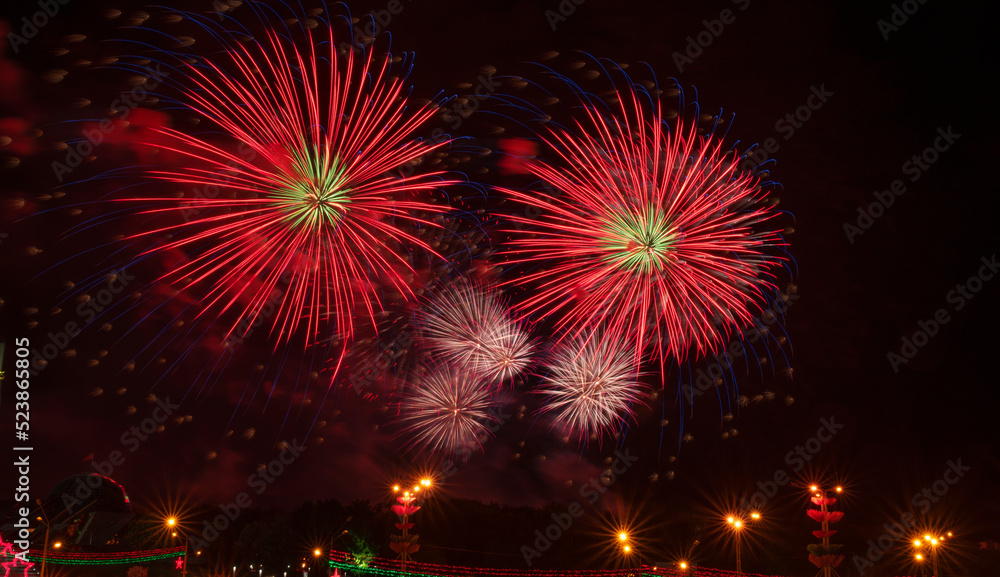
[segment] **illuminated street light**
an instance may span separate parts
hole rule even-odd
[[[918,538],[913,541],[914,547],[919,550],[926,551],[926,554],[920,552],[916,552],[915,559],[920,562],[926,557],[930,562],[932,566],[932,572],[935,576],[939,575],[938,561],[939,555],[938,547],[943,546],[946,536],[935,536],[929,533],[924,533],[922,540]],[[948,537],[952,537],[952,532],[944,534]]]
[[[411,490],[404,491],[399,497],[400,485],[394,485],[395,500],[399,504],[392,506],[403,512],[397,512],[401,517],[401,522],[395,525],[401,529],[401,534],[392,536],[394,544],[398,544],[399,549],[394,549],[399,554],[402,565],[402,572],[406,573],[406,564],[410,560],[410,556],[420,546],[415,543],[416,535],[410,536],[409,529],[413,527],[408,518],[419,509],[419,505],[412,505],[421,494],[422,488],[429,489],[432,485],[432,477],[422,477],[415,480]],[[422,492],[426,494],[427,490]]]
[[[742,540],[742,531],[746,523],[743,519],[738,518],[734,516],[728,516],[726,519],[727,524],[732,528],[736,543],[736,571],[737,575],[742,574],[741,556]],[[755,521],[760,520],[761,516],[759,512],[751,512],[751,519]]]
[[[177,537],[179,533],[178,520],[174,517],[170,517],[166,519],[166,526],[174,530],[170,533],[172,537]],[[182,576],[186,576],[187,572],[188,544],[187,538],[182,535],[184,542],[184,549],[182,571]],[[200,555],[200,552],[196,553]]]
[[[814,520],[821,524],[820,531],[814,533],[821,537],[821,542],[817,544],[812,544],[808,546],[810,553],[810,561],[820,569],[817,577],[832,577],[838,574],[833,568],[844,558],[833,553],[841,546],[830,544],[830,536],[837,531],[830,530],[830,524],[839,521],[844,513],[840,511],[830,511],[829,506],[835,503],[844,490],[842,486],[836,485],[831,489],[815,484],[810,484],[808,488],[811,495],[811,503],[819,506],[819,509],[808,509],[807,514]],[[814,553],[817,559],[811,558]]]
[[[46,529],[45,534],[45,540],[44,544],[42,562],[40,570],[40,577],[45,577],[45,571],[47,558],[48,544],[49,540],[50,522],[44,509],[42,501],[40,499],[36,499],[36,503],[38,504],[41,516],[36,520],[43,521]],[[11,568],[7,567],[7,573],[9,574]]]

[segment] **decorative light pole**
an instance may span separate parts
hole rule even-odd
[[[820,569],[816,576],[829,577],[839,574],[834,569],[844,560],[844,555],[836,553],[842,548],[842,544],[830,544],[830,538],[838,531],[829,529],[831,523],[840,521],[844,515],[844,511],[831,511],[829,507],[836,503],[836,495],[842,494],[843,489],[839,485],[829,492],[816,485],[811,485],[809,489],[812,503],[821,509],[808,509],[807,514],[815,521],[821,523],[821,529],[813,532],[814,536],[821,539],[821,543],[808,545],[809,560]]]
[[[419,510],[420,506],[415,504],[418,496],[422,489],[429,489],[432,484],[430,478],[423,478],[409,490],[404,490],[398,485],[393,486],[393,491],[396,496],[397,504],[392,506],[392,510],[401,520],[394,526],[402,532],[398,535],[394,534],[390,536],[392,550],[399,554],[402,565],[402,572],[406,573],[406,563],[411,560],[411,555],[419,551],[420,547],[418,543],[419,535],[408,532],[414,525],[409,518]]]

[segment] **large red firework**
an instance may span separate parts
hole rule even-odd
[[[332,30],[317,33],[303,28],[298,44],[287,34],[269,30],[258,39],[234,40],[220,57],[182,66],[183,103],[223,133],[197,136],[169,128],[155,129],[148,145],[180,161],[176,167],[152,170],[153,177],[211,192],[176,198],[142,198],[129,200],[166,205],[147,211],[175,221],[134,237],[162,237],[166,232],[170,239],[147,251],[183,254],[180,264],[159,279],[200,298],[200,315],[218,316],[230,311],[240,314],[229,328],[231,334],[238,322],[258,322],[262,309],[275,309],[267,323],[281,340],[304,327],[309,339],[328,326],[336,338],[349,339],[353,333],[351,316],[373,317],[383,306],[381,294],[397,293],[411,299],[412,249],[432,250],[411,232],[415,226],[435,226],[420,214],[439,212],[444,208],[417,197],[447,183],[436,172],[405,178],[420,158],[447,144],[447,139],[432,141],[415,138],[414,132],[437,112],[435,105],[409,102],[403,73],[390,69],[391,57],[374,55],[374,51],[338,50]]]
[[[555,152],[554,160],[523,159],[523,168],[547,184],[546,191],[502,189],[506,194],[538,210],[540,217],[512,216],[522,231],[511,231],[510,262],[535,265],[514,282],[534,288],[520,306],[521,313],[556,319],[556,329],[571,337],[603,326],[610,338],[626,338],[635,344],[637,358],[651,347],[662,364],[668,356],[683,358],[695,350],[700,355],[714,350],[735,327],[748,325],[768,292],[774,290],[771,271],[781,260],[769,255],[768,249],[783,243],[770,221],[777,213],[764,205],[765,194],[755,177],[737,168],[738,155],[724,150],[722,140],[712,134],[700,135],[694,122],[664,122],[660,102],[631,83],[629,89],[618,91],[610,112],[604,113],[588,96],[569,129],[549,124],[543,136],[544,147]]]

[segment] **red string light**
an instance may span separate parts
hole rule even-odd
[[[184,547],[177,547],[142,551],[122,552],[103,552],[97,553],[75,552],[60,552],[56,553],[49,551],[46,557],[46,564],[69,565],[103,565],[140,564],[172,557],[183,553]],[[30,549],[26,558],[39,563],[43,556],[43,551],[36,549]]]

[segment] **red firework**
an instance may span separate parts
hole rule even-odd
[[[512,233],[510,262],[536,265],[514,283],[533,287],[519,309],[522,314],[556,319],[556,330],[573,337],[602,325],[610,336],[635,342],[637,357],[650,347],[662,364],[668,355],[683,359],[693,348],[699,355],[714,350],[735,327],[749,324],[768,291],[774,290],[771,270],[782,261],[767,254],[767,248],[784,244],[776,230],[765,228],[777,213],[763,205],[757,179],[737,168],[738,155],[724,151],[722,141],[713,135],[699,135],[695,124],[678,120],[672,127],[662,120],[661,105],[636,88],[616,94],[618,105],[610,116],[601,113],[588,99],[572,130],[549,126],[542,141],[557,155],[552,163],[535,157],[524,160],[522,167],[548,185],[547,191],[500,190],[537,210],[539,218],[511,217],[524,230]]]
[[[313,337],[332,317],[334,337],[351,339],[353,315],[373,317],[384,305],[379,296],[387,287],[411,299],[409,251],[416,248],[434,252],[406,229],[414,225],[437,226],[420,216],[421,211],[435,213],[447,208],[415,199],[417,195],[447,184],[437,172],[404,178],[420,158],[449,143],[446,138],[434,142],[415,138],[413,133],[436,113],[434,104],[415,105],[407,99],[405,80],[390,70],[390,58],[352,52],[338,53],[332,30],[324,34],[306,30],[302,50],[286,36],[270,29],[261,39],[236,43],[218,59],[182,66],[185,105],[221,130],[224,137],[210,139],[168,128],[157,128],[145,144],[182,160],[181,166],[152,171],[154,178],[217,192],[180,198],[141,198],[129,200],[163,205],[147,212],[174,218],[174,223],[132,237],[168,236],[168,240],[143,253],[182,252],[186,258],[158,280],[200,297],[200,315],[240,314],[228,329],[231,335],[238,322],[256,322],[264,307],[276,309],[268,321],[281,340],[303,327]]]

